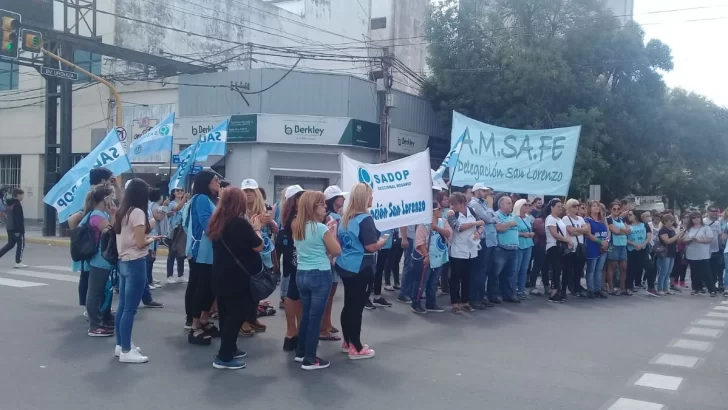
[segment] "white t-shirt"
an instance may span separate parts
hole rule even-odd
[[[585,221],[581,216],[570,217],[565,215],[562,219],[566,227],[571,226],[577,228],[579,228],[587,223]],[[584,244],[584,234],[579,235],[571,235],[571,243],[574,250],[579,243]]]
[[[547,250],[556,245],[558,241],[552,236],[549,226],[557,226],[563,236],[569,239],[569,235],[566,229],[566,226],[563,221],[551,215],[548,215],[545,220],[546,244],[546,248]]]
[[[148,247],[137,248],[133,233],[134,227],[140,226],[144,226],[146,222],[146,213],[138,208],[133,208],[128,217],[124,215],[122,222],[121,233],[116,235],[117,249],[120,260],[127,261],[140,259],[146,257],[148,253]]]

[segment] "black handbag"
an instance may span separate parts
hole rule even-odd
[[[264,266],[260,272],[254,275],[250,274],[244,266],[234,254],[223,239],[221,241],[223,245],[233,258],[238,266],[250,279],[250,291],[254,301],[258,302],[270,296],[276,290],[276,280],[272,271]]]
[[[560,241],[557,240],[557,246],[563,255],[568,255],[571,251],[571,250],[568,243]],[[562,232],[557,224],[556,226],[557,230],[560,235],[564,236],[564,233]]]

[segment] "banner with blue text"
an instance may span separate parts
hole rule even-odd
[[[454,111],[451,134],[451,147],[458,149],[457,160],[450,162],[451,185],[459,187],[483,183],[497,191],[533,194],[564,196],[568,194],[580,137],[581,126],[538,130],[518,130],[498,127],[474,120]]]
[[[373,200],[370,212],[375,221],[376,227],[381,231],[416,224],[432,222],[432,183],[430,165],[429,149],[422,152],[391,162],[379,164],[366,164],[342,155],[342,188],[346,191],[350,191],[353,185],[362,182],[371,186],[373,190]]]

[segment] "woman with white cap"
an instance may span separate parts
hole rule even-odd
[[[336,335],[340,330],[335,328],[331,320],[333,301],[338,285],[342,281],[336,272],[332,267],[333,278],[333,282],[331,290],[324,313],[322,320],[321,329],[319,340],[332,341],[338,341],[342,339]],[[324,223],[329,224],[332,220],[338,223],[341,219],[345,198],[348,192],[343,192],[337,185],[333,185],[326,188],[324,191],[327,213]]]
[[[298,342],[298,332],[297,323],[301,321],[302,309],[298,288],[296,284],[297,257],[292,234],[291,225],[297,214],[298,200],[305,190],[299,185],[294,185],[287,188],[285,194],[285,204],[281,214],[282,224],[276,239],[281,250],[282,256],[282,268],[283,276],[289,276],[288,287],[284,302],[286,321],[286,334],[284,340],[283,351],[294,351]]]

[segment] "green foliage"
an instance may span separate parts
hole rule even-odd
[[[664,195],[681,204],[700,204],[709,199],[728,206],[728,169],[723,165],[727,144],[728,111],[697,95],[667,88],[660,73],[674,68],[670,48],[658,40],[645,41],[644,31],[634,22],[624,26],[597,0],[445,0],[432,6],[427,28],[431,73],[424,94],[433,100],[445,124],[449,126],[452,109],[493,125],[526,129],[583,125],[570,195],[586,198],[589,184],[601,184],[605,201],[629,195]]]

